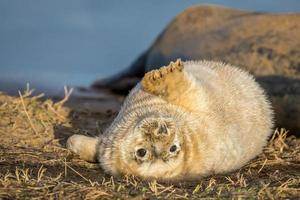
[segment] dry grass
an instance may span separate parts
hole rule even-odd
[[[113,118],[112,113],[98,113],[90,111],[76,110],[71,110],[63,106],[70,94],[66,89],[66,97],[62,102],[54,103],[50,100],[40,100],[41,96],[31,97],[32,91],[28,89],[18,97],[11,97],[0,93],[0,133],[1,137],[0,146],[0,199],[84,199],[164,199],[181,199],[242,198],[279,199],[283,198],[296,199],[300,196],[300,140],[293,136],[287,137],[287,131],[283,129],[276,130],[264,152],[240,170],[229,174],[211,176],[198,181],[173,184],[153,181],[147,182],[135,177],[125,177],[117,179],[103,173],[97,165],[84,162],[64,148],[64,143],[67,137],[75,133],[88,134],[99,133]]]

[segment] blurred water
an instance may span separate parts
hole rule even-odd
[[[194,4],[209,3],[250,10],[276,12],[300,12],[300,0],[253,0],[249,1],[233,0],[214,0],[200,1],[192,0],[186,1],[158,0],[144,1],[140,0],[122,1],[109,0],[105,1],[95,0],[53,0],[49,1],[41,0],[0,0],[0,90],[12,90],[29,82],[36,88],[61,88],[64,84],[73,85],[88,85],[95,80],[117,72],[126,67],[142,52],[148,47],[173,17],[186,8]]]

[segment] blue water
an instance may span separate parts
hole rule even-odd
[[[182,1],[162,0],[139,0],[121,1],[109,0],[105,1],[97,0],[10,0],[0,0],[0,90],[10,90],[23,85],[27,82],[31,83],[32,87],[41,88],[60,88],[64,85],[81,85],[86,86],[95,80],[115,73],[128,66],[142,52],[147,49],[157,36],[170,21],[175,16],[187,7],[197,4],[209,3],[250,10],[274,12],[300,12],[300,0],[253,0],[249,1],[235,0],[213,0],[201,1],[189,0]]]

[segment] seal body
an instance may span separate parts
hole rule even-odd
[[[95,139],[97,143],[92,143],[89,138],[82,138],[83,136],[73,135],[68,141],[69,148],[80,155],[83,159],[92,160],[91,155],[95,156],[104,170],[115,175],[122,174],[131,174],[147,178],[155,178],[173,180],[197,178],[216,173],[223,173],[238,169],[260,153],[265,146],[273,125],[273,112],[264,92],[251,75],[240,69],[223,63],[206,61],[192,61],[182,62],[178,60],[158,69],[148,72],[130,93],[126,99],[118,115],[111,125],[104,134]],[[88,152],[85,146],[91,146],[92,150]],[[88,145],[84,141],[93,145]]]

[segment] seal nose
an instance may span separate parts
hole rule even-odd
[[[170,131],[165,123],[161,122],[162,123],[159,123],[157,128],[152,133],[155,138],[168,138],[166,137],[170,136]]]
[[[158,129],[158,134],[163,135],[168,135],[168,133],[167,126],[164,124],[160,124],[159,131]]]

